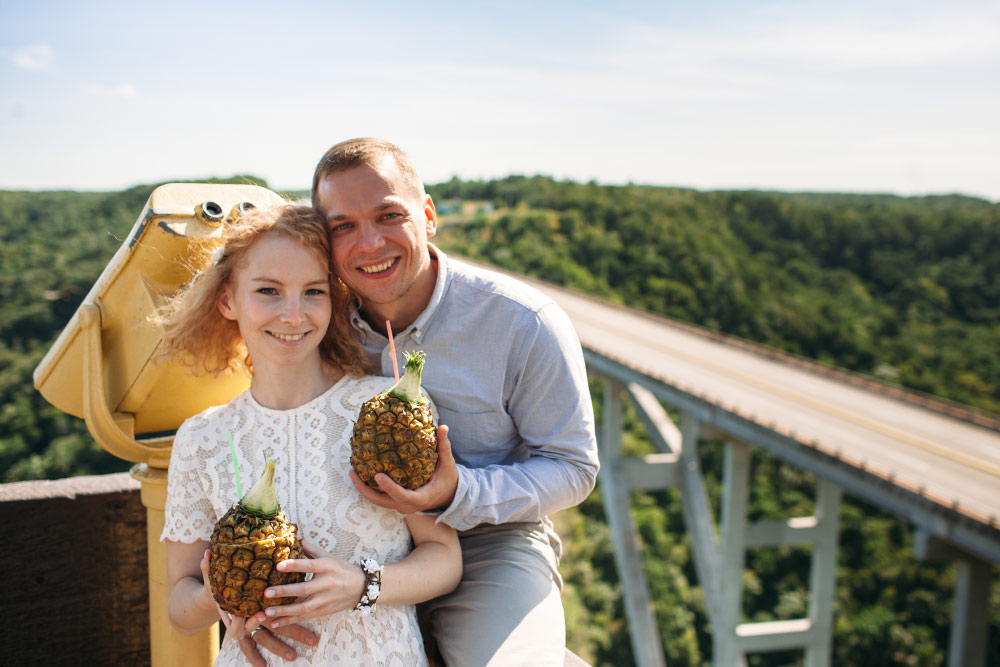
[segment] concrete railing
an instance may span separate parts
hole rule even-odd
[[[150,665],[150,645],[147,561],[146,510],[140,499],[140,484],[127,473],[49,481],[23,482],[0,485],[0,524],[6,537],[0,550],[0,571],[6,573],[8,590],[4,597],[4,621],[0,625],[0,643],[3,647],[3,665]]]

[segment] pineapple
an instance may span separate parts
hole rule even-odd
[[[216,524],[210,540],[209,574],[211,591],[220,608],[239,616],[248,617],[267,607],[292,603],[296,598],[264,598],[264,591],[268,586],[302,582],[306,574],[295,572],[279,572],[275,566],[282,560],[304,558],[304,553],[297,536],[297,526],[286,519],[280,509],[274,489],[275,462],[267,461],[261,479]]]
[[[427,399],[421,394],[420,383],[425,355],[419,351],[408,354],[404,375],[391,389],[368,400],[362,407],[353,430],[351,464],[361,479],[374,489],[380,488],[374,480],[376,473],[383,472],[399,485],[412,490],[426,484],[434,471],[438,459],[436,431]]]

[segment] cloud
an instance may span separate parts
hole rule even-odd
[[[745,16],[745,23],[725,23],[710,32],[693,35],[667,28],[637,26],[637,36],[655,58],[658,53],[677,58],[681,53],[687,58],[724,66],[740,63],[771,69],[782,67],[793,70],[813,69],[851,71],[874,68],[923,68],[929,66],[958,66],[997,61],[1000,57],[1000,42],[995,38],[1000,26],[1000,12],[990,8],[939,11],[917,10],[889,14],[875,6],[814,9],[809,4],[779,5]]]
[[[51,69],[54,58],[54,54],[50,46],[46,43],[39,43],[17,49],[13,52],[12,59],[15,65],[21,69],[38,71]]]
[[[135,98],[137,94],[135,87],[130,84],[124,83],[115,85],[103,84],[85,84],[83,88],[85,92],[91,95],[108,98],[125,99]]]

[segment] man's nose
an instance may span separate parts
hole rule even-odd
[[[360,233],[360,245],[365,250],[375,250],[380,248],[384,243],[384,235],[377,225],[371,223],[361,224]]]

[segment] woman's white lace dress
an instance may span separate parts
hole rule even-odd
[[[227,435],[231,430],[236,448],[244,493],[260,476],[266,458],[276,462],[275,487],[282,510],[299,528],[301,534],[322,549],[354,563],[362,557],[374,557],[382,564],[400,560],[411,550],[410,535],[401,514],[372,505],[359,494],[348,479],[351,429],[363,402],[393,385],[391,377],[344,378],[322,395],[304,405],[290,410],[274,410],[261,406],[247,390],[227,404],[210,409],[187,420],[176,433],[169,470],[164,530],[160,539],[187,543],[209,539],[215,523],[238,499]],[[299,658],[291,664],[265,650],[261,651],[270,665],[368,665],[409,667],[426,664],[414,606],[379,606],[375,615],[362,616],[348,610],[304,623],[320,638],[316,648],[294,643]],[[215,665],[247,665],[236,642],[226,636]]]

